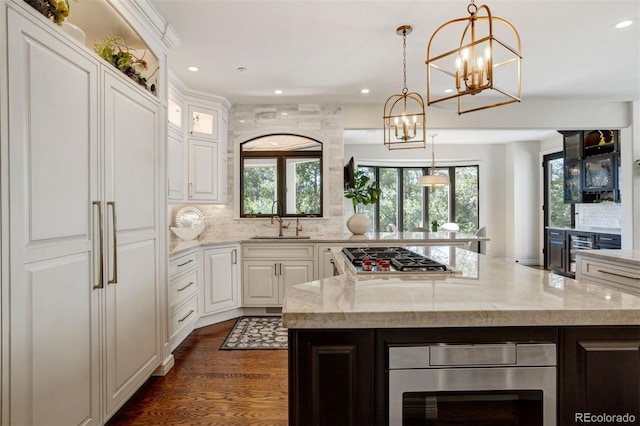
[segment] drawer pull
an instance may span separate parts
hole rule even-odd
[[[190,310],[187,314],[177,321],[180,323],[186,320],[189,316],[195,312],[194,310]]]
[[[185,286],[177,290],[179,292],[183,291],[195,283],[192,281],[190,282]]]
[[[634,277],[616,273],[600,269],[598,269],[597,272],[605,274],[607,274],[623,278],[627,279],[636,280],[640,280],[640,277]]]
[[[194,261],[192,260],[194,259],[192,259],[188,260],[188,261],[181,264],[178,264],[177,267],[181,267],[186,265]]]

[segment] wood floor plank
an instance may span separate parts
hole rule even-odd
[[[236,320],[231,320],[196,330],[174,351],[175,365],[165,377],[153,377],[108,421],[107,426],[178,425],[234,425],[275,426],[288,424],[287,350],[218,350]]]

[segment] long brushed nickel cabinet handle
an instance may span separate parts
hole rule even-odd
[[[187,314],[178,320],[179,323],[185,321],[189,316],[195,312],[194,310],[190,310]]]
[[[597,272],[605,274],[607,274],[623,278],[633,280],[640,280],[640,277],[636,277],[630,276],[625,275],[612,272],[600,269],[598,269]]]
[[[183,291],[188,288],[195,283],[192,281],[188,283],[188,284],[181,288],[177,289],[178,293],[179,292]]]
[[[232,251],[232,264],[237,264],[237,251],[238,250],[234,249]]]
[[[93,201],[92,205],[98,207],[99,239],[99,276],[98,283],[93,285],[93,289],[100,289],[104,288],[104,256],[103,235],[102,212],[102,203],[99,201]]]
[[[112,208],[112,228],[113,260],[112,259],[113,267],[113,278],[107,282],[110,284],[117,284],[118,281],[117,276],[117,237],[116,214],[116,206],[114,201],[110,201],[106,203],[107,205],[107,209],[110,205]]]
[[[177,267],[181,267],[186,265],[194,261],[192,260],[194,259],[191,259],[183,263],[177,265]]]

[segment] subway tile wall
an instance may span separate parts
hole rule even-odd
[[[621,228],[621,219],[622,217],[621,204],[612,202],[600,202],[602,203],[576,204],[576,227]]]
[[[323,219],[302,219],[303,235],[318,235],[341,234],[344,228],[343,209],[343,117],[341,105],[311,104],[277,104],[272,105],[234,105],[229,113],[228,156],[227,166],[228,204],[218,205],[195,204],[204,214],[207,225],[201,237],[249,237],[253,235],[277,235],[277,225],[271,225],[269,219],[240,219],[234,218],[235,191],[234,170],[238,165],[235,155],[235,145],[260,135],[283,132],[300,134],[317,138],[323,143],[324,161],[328,162],[329,175],[324,177],[324,189],[327,200]],[[171,227],[176,213],[182,205],[170,205],[168,213]],[[295,219],[289,229],[285,229],[285,234],[295,235]],[[170,238],[176,238],[172,232]]]

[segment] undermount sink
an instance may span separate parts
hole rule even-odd
[[[253,236],[249,238],[252,239],[268,239],[272,240],[293,239],[310,239],[310,236],[291,236],[285,235],[287,236]]]

